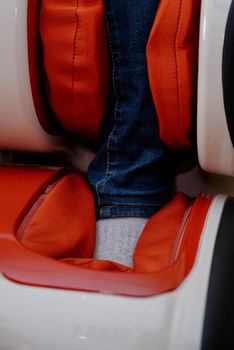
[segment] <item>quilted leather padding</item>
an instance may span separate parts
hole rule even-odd
[[[100,131],[100,126],[104,112],[108,90],[109,70],[108,64],[109,60],[107,38],[105,26],[103,2],[100,0],[81,0],[77,1],[65,0],[43,0],[41,5],[40,18],[40,31],[44,53],[44,63],[48,81],[48,95],[52,107],[64,128],[69,131],[77,134],[84,139],[96,139]]]
[[[149,39],[147,47],[147,56],[149,77],[152,94],[159,119],[160,135],[164,143],[172,150],[178,150],[191,147],[190,132],[192,120],[196,117],[198,54],[199,28],[200,10],[201,0],[161,0],[152,30]]]

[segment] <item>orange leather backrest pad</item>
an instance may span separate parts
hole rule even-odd
[[[62,134],[63,130],[59,121],[53,112],[49,101],[45,87],[46,76],[42,59],[43,51],[40,38],[39,31],[39,17],[41,0],[28,0],[27,33],[28,31],[28,58],[30,79],[32,95],[34,104],[38,119],[42,127],[47,133],[55,135]]]
[[[108,61],[108,48],[104,17],[104,10],[102,0],[81,0],[77,1],[65,0],[43,0],[41,5],[40,20],[40,32],[42,40],[44,52],[44,62],[48,80],[48,94],[52,107],[65,129],[74,133],[78,133],[80,137],[88,139],[95,139],[99,136],[100,125],[104,112],[108,89],[109,72]]]
[[[147,50],[148,70],[151,89],[155,105],[158,115],[161,138],[170,149],[175,150],[191,147],[190,135],[189,135],[192,117],[196,117],[196,102],[197,80],[198,58],[198,47],[200,8],[201,0],[161,0],[155,21],[148,41]]]

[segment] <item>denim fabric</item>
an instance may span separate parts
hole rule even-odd
[[[171,196],[172,172],[167,169],[168,157],[166,149],[160,140],[156,114],[149,86],[146,59],[146,47],[149,35],[156,13],[159,1],[153,0],[104,0],[105,13],[109,38],[111,69],[111,85],[106,114],[104,118],[102,140],[99,150],[88,171],[88,177],[96,198],[98,217],[108,217],[133,216],[150,217],[168,201]]]

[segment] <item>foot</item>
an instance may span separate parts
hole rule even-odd
[[[148,220],[147,218],[124,217],[125,218],[118,218],[102,219],[97,221],[96,230],[96,245],[94,254],[94,258],[102,260],[108,260],[116,262],[129,267],[133,267],[133,256],[137,242]]]

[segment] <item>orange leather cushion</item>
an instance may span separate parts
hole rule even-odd
[[[179,247],[179,242],[183,232],[184,225],[188,216],[190,208],[188,197],[182,194],[177,194],[172,201],[152,217],[148,222],[139,240],[135,250],[134,259],[134,270],[137,272],[155,272],[172,264],[176,259],[176,254]]]
[[[40,20],[40,32],[42,40],[44,52],[44,62],[48,80],[48,94],[52,107],[65,129],[74,133],[77,133],[83,138],[97,139],[100,129],[100,125],[104,112],[108,88],[108,49],[104,18],[103,0],[81,0],[77,1],[65,0],[43,0],[41,5]]]
[[[171,202],[152,217],[146,226],[137,245],[134,256],[134,269],[112,262],[92,259],[95,242],[95,211],[92,193],[84,177],[80,174],[65,175],[60,171],[37,168],[9,167],[2,166],[0,170],[1,197],[0,224],[0,263],[1,273],[6,277],[15,282],[38,286],[137,296],[148,296],[176,289],[191,271],[197,254],[197,250],[205,220],[213,198],[212,196],[200,195],[192,203],[184,194],[177,194]]]
[[[63,259],[64,262],[86,268],[90,268],[96,270],[102,270],[128,272],[155,272],[170,265],[171,261],[176,253],[177,244],[187,218],[187,212],[190,207],[188,198],[182,194],[177,194],[173,200],[151,218],[145,228],[137,245],[134,256],[134,268],[133,270],[113,262],[103,261],[92,259],[95,245],[96,228],[95,209],[94,201],[91,189],[83,176],[79,174],[71,174],[65,176],[52,186],[48,186],[44,193],[39,196],[37,200],[31,208],[24,216],[16,234],[17,238],[24,247],[37,253],[57,259]]]
[[[192,117],[196,117],[196,100],[197,80],[198,58],[198,45],[199,29],[200,7],[201,0],[161,0],[157,14],[149,39],[147,47],[147,54],[149,78],[152,93],[159,119],[160,133],[161,138],[168,147],[173,150],[190,147],[190,135],[189,135]]]
[[[63,259],[64,262],[81,267],[96,270],[119,272],[129,272],[142,273],[157,272],[166,268],[176,261],[181,242],[180,240],[183,236],[184,231],[183,230],[191,210],[191,206],[188,198],[186,195],[179,193],[168,204],[153,216],[148,222],[140,238],[136,247],[133,259],[133,269],[114,262],[91,259],[81,259],[73,258]]]
[[[83,176],[74,174],[70,174],[61,179],[58,183],[48,187],[43,194],[39,197],[30,210],[26,213],[24,218],[17,231],[16,235],[21,244],[28,249],[46,256],[58,259],[71,257],[86,258],[91,258],[95,247],[96,229],[95,206],[92,194]]]
[[[0,232],[5,232],[11,234],[16,232],[18,225],[22,220],[28,207],[31,207],[31,204],[35,197],[37,197],[49,183],[62,176],[62,172],[61,169],[48,169],[40,167],[32,167],[7,165],[0,165],[0,192],[1,196],[0,205]]]
[[[134,271],[130,268],[126,266],[119,264],[115,262],[103,260],[91,259],[70,258],[69,258],[65,259],[62,260],[62,261],[71,265],[79,266],[80,268],[84,268],[93,270],[117,272],[132,272]]]

